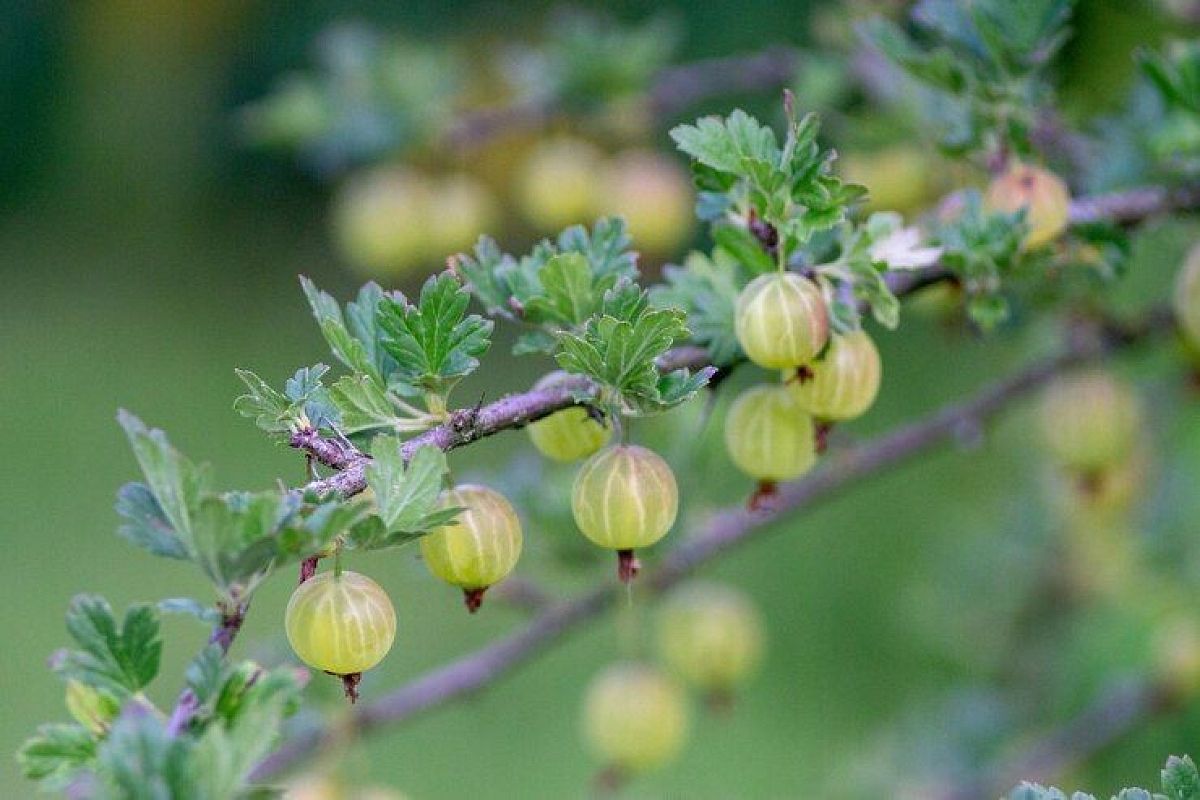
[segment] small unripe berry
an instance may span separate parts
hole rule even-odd
[[[1200,245],[1196,245],[1189,251],[1176,279],[1173,298],[1173,305],[1176,318],[1185,338],[1192,347],[1200,350]]]
[[[612,666],[593,679],[585,698],[583,726],[586,739],[595,755],[607,766],[624,773],[637,773],[661,767],[676,757],[685,742],[689,723],[689,715],[685,695],[674,682],[651,667],[633,663],[623,663]]]
[[[781,369],[800,366],[812,360],[826,344],[829,334],[828,316],[822,293],[815,283],[795,273],[772,272],[758,277],[743,289],[737,300],[735,314],[735,330],[738,340],[749,359],[764,368]]]
[[[355,176],[341,185],[334,200],[332,219],[336,243],[350,265],[369,275],[393,275],[407,271],[433,255],[430,237],[432,194],[431,187],[425,178],[409,170],[394,168],[381,168]]]
[[[584,535],[599,546],[625,553],[652,545],[664,536],[674,523],[678,509],[678,488],[671,467],[657,454],[641,446],[621,444],[603,449],[585,461],[576,477],[572,492],[572,510],[577,525]],[[622,578],[632,577],[636,564],[623,565]]]
[[[1056,239],[1066,230],[1069,220],[1070,195],[1066,185],[1059,177],[1047,170],[1027,164],[1015,163],[1004,174],[992,180],[985,196],[985,205],[991,210],[1011,213],[1025,208],[1025,219],[1028,229],[1023,245],[1027,248],[1039,247]]]
[[[1119,464],[1134,450],[1141,421],[1140,405],[1136,395],[1127,385],[1102,370],[1089,370],[1063,377],[1048,387],[1043,397],[1040,410],[1042,436],[1048,450],[1063,466],[1081,473],[1093,473]]]
[[[420,539],[422,555],[429,570],[443,581],[463,589],[469,611],[475,612],[481,603],[484,590],[507,577],[517,563],[522,547],[522,533],[520,521],[513,507],[503,495],[485,486],[464,484],[442,493],[440,503],[441,508],[459,507],[463,509],[454,522],[430,533]]]
[[[527,220],[540,230],[552,231],[591,220],[598,212],[600,201],[598,176],[602,165],[602,154],[595,146],[585,140],[569,138],[559,138],[539,143],[520,168],[514,188],[515,197],[522,213]]]
[[[554,413],[528,426],[528,433],[536,449],[547,457],[559,462],[571,462],[592,455],[607,443],[611,436],[611,428],[603,424],[581,407],[573,407]],[[563,378],[565,373],[557,372],[546,376],[535,385],[535,390],[549,387]]]
[[[799,477],[812,467],[816,459],[814,422],[810,414],[802,408],[789,388],[779,384],[763,384],[746,389],[732,404],[725,419],[724,436],[727,450],[735,465],[746,474],[761,481],[782,481]]]
[[[288,639],[297,656],[309,666],[337,675],[353,675],[367,670],[378,664],[391,648],[395,637],[396,619],[392,603],[382,588],[369,578],[353,571],[325,571],[299,585],[290,599],[285,616],[285,628]]]
[[[757,610],[745,595],[729,587],[696,581],[673,591],[660,609],[657,628],[659,649],[665,662],[688,683],[717,697],[726,696],[753,671],[761,659],[764,638],[761,620]]]
[[[629,233],[639,251],[657,254],[671,254],[679,248],[691,232],[695,217],[693,212],[694,200],[689,177],[683,169],[670,159],[653,152],[631,151],[620,155],[606,166],[603,177],[604,205],[627,221]]]
[[[865,413],[875,401],[881,383],[881,360],[875,344],[865,331],[859,329],[848,333],[833,336],[823,356],[809,365],[806,372],[800,374],[790,383],[800,404],[818,419],[830,421],[852,419]]]

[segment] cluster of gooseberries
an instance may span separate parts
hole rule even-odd
[[[370,277],[396,277],[451,253],[469,249],[480,231],[493,227],[501,213],[500,191],[510,192],[524,221],[540,232],[559,229],[580,220],[616,213],[626,218],[631,235],[651,254],[667,254],[679,247],[693,228],[691,185],[684,169],[669,158],[650,151],[630,150],[608,157],[586,140],[560,137],[537,142],[517,165],[507,187],[495,185],[490,176],[458,172],[434,177],[406,166],[382,165],[352,176],[341,184],[333,201],[332,221],[335,244],[349,265]]]
[[[529,426],[529,434],[536,448],[554,461],[583,460],[572,489],[572,509],[578,529],[589,541],[618,553],[618,574],[623,581],[631,581],[640,567],[634,551],[655,544],[673,527],[678,509],[678,488],[672,470],[663,458],[647,448],[624,442],[608,446],[612,430],[581,407],[572,407],[555,413]],[[390,649],[395,638],[396,614],[386,592],[368,577],[340,568],[340,555],[334,546],[335,568],[302,580],[288,604],[284,620],[288,638],[297,656],[308,665],[343,678],[348,696],[354,699],[360,674],[378,664]],[[469,612],[480,609],[486,590],[510,575],[520,556],[523,539],[521,524],[515,509],[501,493],[484,486],[464,483],[442,491],[439,507],[460,509],[454,521],[423,535],[419,544],[425,565],[435,577],[462,590]],[[540,386],[563,378],[561,373],[544,378]]]
[[[766,369],[780,371],[781,382],[750,387],[735,399],[725,420],[725,441],[730,458],[739,469],[760,483],[751,505],[756,506],[773,493],[778,482],[798,478],[813,466],[825,435],[832,423],[858,417],[872,406],[882,381],[880,356],[870,336],[862,328],[840,333],[832,331],[823,293],[815,282],[797,273],[780,271],[759,276],[746,286],[736,302],[735,331],[744,352],[752,362]]]
[[[616,780],[664,766],[678,755],[687,741],[690,713],[685,685],[702,693],[714,707],[727,708],[735,688],[752,674],[762,655],[764,635],[758,611],[746,596],[731,587],[696,581],[672,591],[659,609],[656,628],[657,652],[666,669],[641,661],[624,661],[611,665],[592,678],[584,697],[582,724],[585,739],[605,770],[605,778]]]

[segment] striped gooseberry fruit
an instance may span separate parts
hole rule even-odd
[[[1193,349],[1200,349],[1200,243],[1189,251],[1176,279],[1173,297],[1173,307],[1176,318],[1186,340]]]
[[[753,671],[761,659],[764,642],[763,625],[757,609],[745,595],[731,587],[695,580],[675,590],[660,607],[657,623],[657,638],[660,652],[665,663],[686,682],[707,693],[712,701],[723,702],[729,698],[733,689]]]
[[[442,493],[439,504],[443,508],[459,507],[463,509],[452,523],[441,527],[421,538],[420,543],[422,555],[429,571],[442,580],[463,590],[467,607],[473,614],[481,606],[485,590],[505,578],[513,569],[521,553],[523,536],[520,521],[513,507],[503,495],[485,486],[464,483]]]
[[[1063,466],[1086,476],[1118,465],[1134,450],[1141,421],[1140,401],[1130,387],[1105,371],[1092,369],[1065,376],[1048,386],[1041,402],[1040,417],[1042,438],[1047,449]]]
[[[878,393],[881,381],[881,360],[875,344],[865,331],[859,329],[845,334],[835,334],[821,358],[802,368],[790,384],[800,405],[815,417],[828,422],[852,419],[865,413],[872,405]]]
[[[575,406],[554,413],[529,425],[527,430],[536,449],[550,459],[561,462],[571,462],[590,456],[604,446],[611,437],[611,428],[596,419],[583,407]],[[535,390],[548,388],[563,380],[567,373],[555,372],[544,377],[534,386]]]
[[[599,546],[618,551],[618,574],[624,582],[632,579],[640,567],[632,551],[653,544],[665,536],[675,521],[678,509],[678,488],[672,469],[657,453],[638,445],[620,444],[602,449],[584,463],[576,477],[572,492],[572,512],[577,525],[586,537]]]
[[[808,363],[823,349],[829,337],[829,325],[826,307],[821,291],[815,283],[800,275],[788,272],[774,272],[756,277],[740,292],[735,309],[735,332],[738,340],[749,359],[760,366],[770,369],[784,369]]]
[[[731,406],[725,420],[724,433],[726,448],[734,464],[746,474],[768,485],[798,477],[808,471],[816,461],[815,425],[812,416],[798,403],[794,394],[787,386],[780,384],[764,384],[749,388],[740,394]]]
[[[677,756],[685,742],[689,725],[689,713],[685,695],[677,683],[650,666],[637,663],[618,663],[608,668],[594,678],[587,690],[584,703],[583,730],[588,745],[605,766],[621,775],[635,774],[661,767]]]
[[[347,570],[321,572],[300,584],[293,593],[285,612],[285,631],[293,650],[302,661],[312,667],[336,675],[351,678],[346,683],[347,692],[353,700],[357,676],[379,663],[391,648],[395,638],[396,618],[393,606],[386,592],[369,577]]]
[[[1005,173],[993,179],[985,194],[985,205],[991,210],[1010,213],[1025,209],[1025,219],[1028,229],[1023,244],[1024,248],[1037,248],[1058,238],[1066,229],[1069,221],[1070,194],[1066,184],[1052,172],[1029,164],[1014,163]]]

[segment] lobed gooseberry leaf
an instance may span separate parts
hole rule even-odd
[[[1179,757],[1171,755],[1161,773],[1161,780],[1163,789],[1168,800],[1200,800],[1200,772],[1191,758],[1187,756]]]
[[[93,595],[78,595],[71,601],[66,618],[67,630],[80,649],[62,652],[55,660],[55,669],[66,677],[109,692],[120,698],[139,692],[151,682],[158,672],[162,648],[158,618],[153,608],[145,604],[129,607],[119,627],[110,605],[103,598]]]
[[[422,390],[442,394],[478,366],[478,358],[489,349],[493,323],[478,316],[466,314],[470,294],[450,271],[428,278],[422,289],[418,301],[414,306],[398,296],[383,296],[378,309],[378,323],[383,333],[382,346],[397,362],[396,378]]]
[[[736,302],[739,292],[749,280],[737,259],[721,248],[717,248],[711,258],[697,252],[690,253],[682,266],[670,265],[663,269],[666,283],[651,290],[651,300],[656,306],[683,308],[687,313],[687,325],[693,341],[707,348],[712,362],[720,366],[730,365],[741,358],[741,349],[736,337],[734,321]]]
[[[377,514],[352,527],[347,536],[348,543],[359,549],[375,549],[403,544],[453,520],[460,508],[443,509],[438,507],[438,500],[448,468],[444,452],[431,445],[419,447],[406,464],[399,442],[394,437],[378,436],[373,440],[371,448],[372,460],[366,469],[366,478],[375,498]]]
[[[283,393],[275,390],[256,374],[246,370],[234,369],[249,391],[235,399],[234,408],[240,415],[253,419],[259,428],[269,433],[287,433],[301,427],[314,426],[332,426],[339,422],[340,414],[322,380],[329,368],[323,363],[297,370],[286,382]]]
[[[71,724],[47,724],[39,727],[35,735],[26,741],[17,753],[17,759],[23,775],[28,779],[42,781],[45,788],[53,790],[65,787],[73,775],[90,764],[96,756],[96,739],[83,725]]]

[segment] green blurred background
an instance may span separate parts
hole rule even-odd
[[[331,22],[355,17],[418,36],[520,36],[551,8],[550,4],[221,0],[115,0],[56,3],[16,0],[0,8],[0,443],[0,541],[3,545],[0,752],[11,753],[38,722],[64,718],[61,686],[43,664],[65,638],[61,618],[72,593],[103,592],[116,606],[174,596],[205,597],[206,587],[193,571],[146,556],[114,537],[113,493],[136,472],[113,415],[122,406],[165,429],[184,453],[214,463],[220,486],[248,488],[302,480],[301,458],[269,442],[231,410],[239,365],[275,380],[326,356],[295,281],[301,272],[342,297],[355,285],[328,242],[327,192],[284,159],[242,148],[231,120],[236,107],[263,94],[283,71],[308,64],[313,38]],[[705,572],[744,588],[765,609],[770,656],[731,714],[713,717],[697,709],[695,739],[679,762],[633,786],[634,797],[879,797],[875,776],[914,764],[891,744],[916,725],[922,766],[951,771],[993,751],[1006,733],[1045,726],[1085,704],[1092,691],[1152,660],[1147,642],[1156,617],[1130,606],[1102,607],[1042,625],[1030,643],[1011,619],[1058,553],[1041,464],[1024,412],[1009,416],[977,449],[944,451],[856,488]],[[354,781],[391,783],[414,798],[582,796],[595,769],[575,733],[583,685],[615,654],[626,614],[605,619],[486,693],[374,738],[347,762]],[[879,404],[846,438],[863,436],[961,395],[1047,346],[1048,330],[983,342],[912,314],[899,335],[878,334],[887,376]],[[367,698],[521,624],[521,612],[498,605],[468,619],[452,591],[428,578],[409,550],[373,557],[368,569],[392,594],[401,618],[397,648],[363,687]],[[1158,454],[1139,546],[1186,586],[1196,586],[1196,561],[1178,541],[1197,530],[1200,412],[1188,407],[1169,364],[1128,364],[1151,397],[1154,440],[1172,447]],[[806,2],[604,3],[620,19],[637,20],[668,5],[683,25],[683,59],[808,41],[814,12]],[[1080,34],[1068,51],[1065,77],[1072,106],[1103,109],[1121,90],[1132,46],[1162,36],[1141,3],[1081,2]],[[725,462],[715,424],[693,443],[702,415],[684,411],[654,432],[683,478],[689,520],[744,495],[748,486]],[[1099,792],[1152,780],[1165,754],[1196,749],[1199,709],[1169,718],[1102,754],[1075,778]],[[1162,292],[1194,230],[1162,225],[1141,241],[1127,295],[1137,301]],[[608,561],[567,568],[550,562],[577,534],[567,526],[528,531],[527,568],[564,592],[610,570]],[[294,579],[279,575],[256,597],[239,653],[264,657],[281,653],[281,614]],[[530,359],[509,365],[502,342],[459,399],[524,387],[547,366]],[[206,635],[193,620],[170,618],[160,701]],[[452,456],[456,473],[486,472],[528,447],[516,433]],[[1035,687],[1067,685],[1049,704],[1032,701],[1037,692],[999,693],[1015,671]],[[532,501],[555,503],[527,452],[521,469]],[[0,761],[0,797],[31,795],[7,757]],[[337,706],[323,684],[313,698]]]

